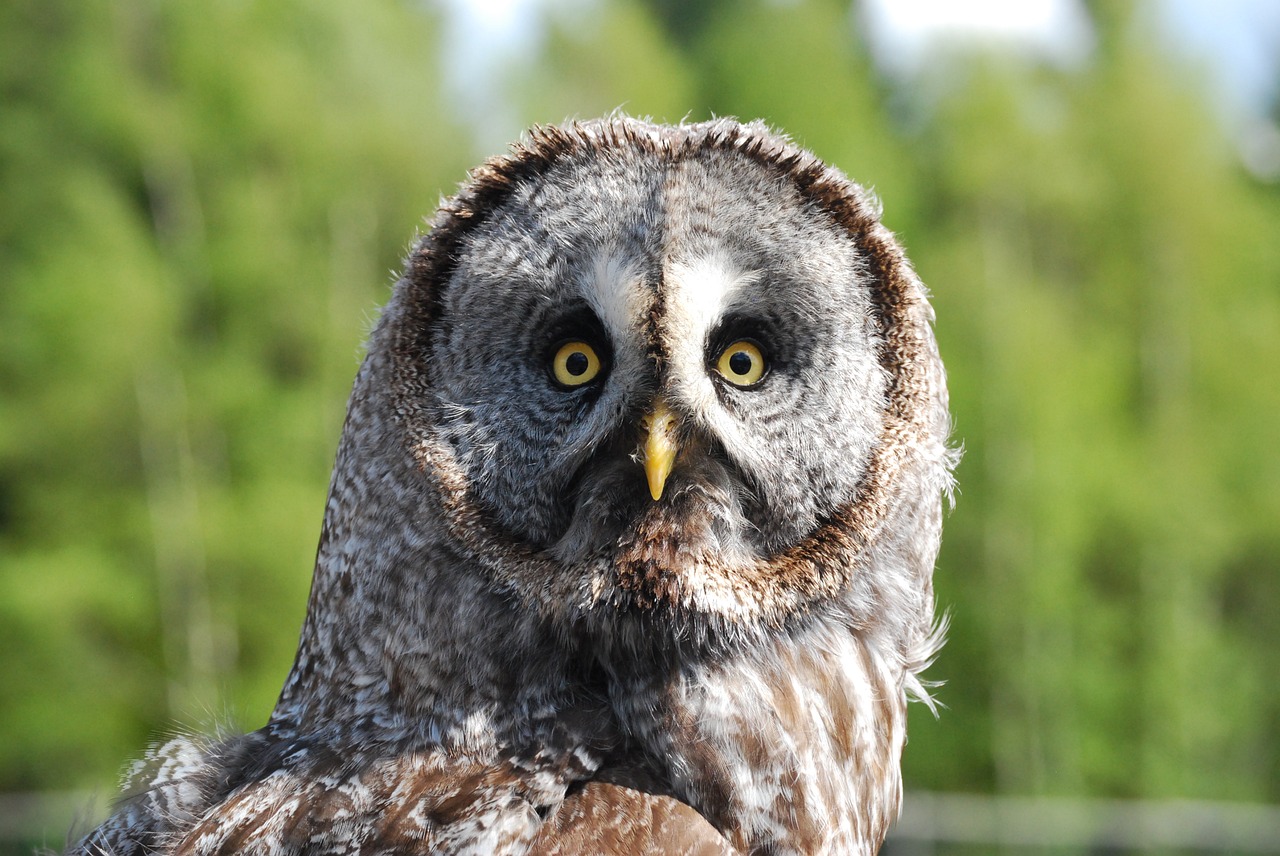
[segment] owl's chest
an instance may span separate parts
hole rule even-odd
[[[743,852],[873,854],[898,811],[901,791],[899,761],[905,737],[905,702],[901,672],[859,639],[846,633],[820,631],[800,641],[777,645],[755,655],[696,669],[660,688],[640,687],[617,695],[615,706],[626,730],[678,797],[694,807]]]
[[[906,724],[901,679],[884,659],[848,633],[824,631],[749,656],[682,670],[673,678],[614,682],[607,703],[548,710],[533,728],[518,727],[480,752],[462,752],[438,744],[367,755],[356,764],[349,754],[338,768],[326,770],[305,760],[240,787],[195,825],[175,851],[188,854],[333,852],[365,855],[424,852],[524,854],[707,852],[873,854],[897,810],[900,791],[898,764]]]

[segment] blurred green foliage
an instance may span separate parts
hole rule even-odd
[[[171,728],[262,721],[284,677],[302,614],[333,451],[362,335],[383,299],[402,250],[443,189],[460,178],[472,153],[442,108],[434,19],[409,5],[293,2],[53,2],[18,0],[0,10],[0,75],[5,120],[0,125],[0,384],[0,647],[4,676],[0,699],[0,788],[25,790],[104,783],[148,740]]]
[[[1245,173],[1194,75],[1151,46],[1135,13],[1100,17],[1098,47],[1083,68],[1059,71],[1026,58],[944,53],[909,87],[877,77],[855,17],[835,0],[685,4],[619,0],[551,7],[534,57],[507,60],[511,115],[523,124],[624,110],[666,120],[762,116],[876,190],[934,297],[963,458],[958,507],[948,521],[936,589],[953,618],[949,644],[934,671],[946,709],[938,721],[916,708],[906,758],[908,788],[1019,793],[1280,800],[1280,377],[1280,192]],[[0,791],[108,787],[122,763],[171,728],[261,725],[289,667],[303,611],[331,461],[361,340],[417,227],[480,156],[444,91],[439,10],[419,3],[322,0],[7,0],[0,12]]]

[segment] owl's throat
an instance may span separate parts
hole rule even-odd
[[[547,550],[568,573],[590,567],[609,578],[598,581],[613,605],[648,609],[663,606],[695,609],[708,592],[723,590],[739,565],[756,562],[763,551],[754,538],[760,529],[745,514],[741,498],[746,494],[729,467],[708,458],[685,456],[668,478],[661,499],[653,499],[638,465],[630,459],[614,459],[586,468],[567,496],[567,528]]]
[[[661,502],[653,503],[616,540],[611,562],[618,590],[629,595],[637,606],[644,608],[660,606],[695,609],[713,592],[722,598],[731,590],[736,567],[752,560],[753,546],[746,540],[751,527],[737,507],[718,491],[699,483],[674,481],[670,496]]]

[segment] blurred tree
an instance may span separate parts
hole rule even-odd
[[[540,50],[525,67],[512,67],[507,76],[511,81],[511,95],[522,124],[557,123],[569,118],[589,118],[616,110],[666,121],[679,121],[689,113],[697,102],[692,88],[693,82],[684,59],[670,43],[646,7],[635,0],[616,0],[612,2],[551,5],[545,9],[545,35]]]
[[[934,787],[977,787],[1019,792],[1276,799],[1274,726],[1278,694],[1259,677],[1274,670],[1274,655],[1260,624],[1234,626],[1226,591],[1270,588],[1276,554],[1276,449],[1259,420],[1273,424],[1280,400],[1263,366],[1280,364],[1275,328],[1280,316],[1275,211],[1246,179],[1197,86],[1153,51],[1133,13],[1098,18],[1101,46],[1090,66],[1074,73],[954,57],[933,69],[932,90],[942,93],[909,154],[921,171],[925,239],[917,242],[915,261],[936,291],[940,337],[950,370],[959,435],[966,443],[961,509],[950,524],[938,579],[942,601],[954,604],[953,638],[940,670],[955,678],[943,696],[953,707],[941,729],[919,728],[916,736],[943,745],[908,756],[917,783]]]
[[[419,8],[397,3],[63,2],[16,0],[0,9],[0,183],[0,384],[0,656],[5,661],[0,706],[0,789],[32,789],[107,782],[159,730],[218,719],[253,727],[265,720],[296,645],[331,460],[361,337],[415,228],[470,160],[440,108],[432,18]]]

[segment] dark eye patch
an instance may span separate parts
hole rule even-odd
[[[611,344],[602,324],[596,315],[585,304],[575,304],[556,314],[543,328],[540,344],[532,356],[536,364],[546,369],[549,377],[560,388],[582,389],[597,388],[608,372],[612,356]],[[587,353],[575,350],[563,354],[559,353],[566,343],[585,343],[598,363],[594,363]],[[573,380],[586,374],[590,371],[592,383],[579,386]],[[561,357],[559,370],[565,375],[557,379],[557,356]]]
[[[708,366],[714,367],[726,349],[736,342],[743,340],[757,344],[768,363],[770,371],[775,371],[784,366],[792,359],[793,350],[790,336],[774,321],[758,315],[742,313],[732,313],[724,317],[708,337],[705,349],[705,358]],[[746,374],[751,367],[744,363],[752,358],[745,354],[730,354],[729,360],[738,362],[730,366],[737,374]]]

